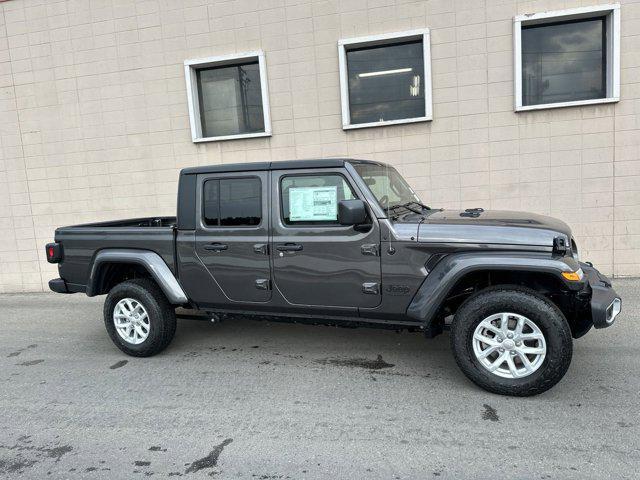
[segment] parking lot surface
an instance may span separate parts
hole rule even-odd
[[[640,280],[617,280],[614,285],[623,298],[623,312],[613,328],[591,332],[575,342],[573,362],[567,376],[549,392],[533,398],[500,397],[480,390],[460,373],[450,353],[448,333],[428,341],[419,333],[287,324],[236,318],[217,323],[180,320],[175,340],[165,352],[153,358],[126,357],[109,340],[102,321],[102,297],[90,299],[82,295],[24,294],[0,296],[0,478],[160,478],[317,479],[534,478],[638,478],[640,459]]]

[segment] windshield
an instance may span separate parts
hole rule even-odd
[[[421,203],[420,199],[414,192],[404,179],[393,167],[368,163],[353,163],[352,165],[367,185],[376,198],[381,207],[385,210],[396,206],[403,205],[414,202]]]

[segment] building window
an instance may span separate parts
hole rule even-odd
[[[429,30],[423,30],[342,40],[338,42],[342,107],[343,129],[349,129],[432,120],[430,49]]]
[[[263,52],[252,52],[246,54],[185,61],[185,70],[192,137],[194,142],[199,142],[269,136],[271,135],[265,61]]]
[[[515,107],[516,111],[612,102],[619,101],[620,82],[619,78],[620,62],[620,22],[618,5],[608,5],[520,16],[514,19]]]
[[[261,182],[259,178],[252,177],[250,178],[214,179],[205,181],[203,191],[203,221],[206,226],[221,226],[225,227],[250,226],[260,225],[262,215],[261,198]]]

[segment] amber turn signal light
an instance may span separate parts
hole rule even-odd
[[[577,271],[573,272],[562,272],[562,274],[563,278],[569,281],[581,281],[584,275],[582,270],[578,269]]]

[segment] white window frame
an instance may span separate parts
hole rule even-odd
[[[524,111],[575,106],[618,102],[620,98],[620,8],[619,4],[608,4],[563,10],[521,15],[514,17],[514,83],[515,111]],[[549,23],[560,21],[579,19],[585,19],[602,16],[606,14],[606,29],[607,33],[606,40],[607,57],[606,74],[606,98],[562,102],[524,106],[522,100],[522,49],[521,32],[523,26]]]
[[[338,40],[338,48],[342,120],[344,130],[362,128],[430,121],[433,119],[432,94],[430,39],[429,28],[415,30],[345,39]],[[413,40],[421,39],[423,44],[423,54],[424,70],[423,74],[424,84],[425,116],[420,117],[356,124],[352,124],[350,116],[347,59],[346,53],[349,48],[373,46],[390,44],[397,40]]]
[[[192,139],[194,143],[263,137],[272,136],[269,101],[268,87],[265,56],[263,50],[197,59],[185,60],[184,65],[190,123]],[[250,60],[257,60],[259,65],[260,82],[265,131],[261,132],[247,133],[221,136],[203,137],[196,74],[197,70],[214,66],[230,66]]]

